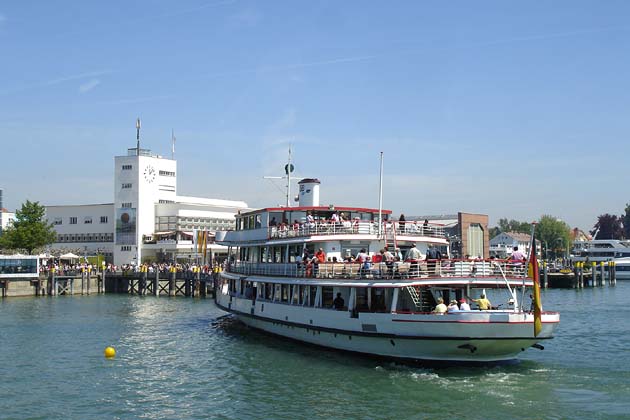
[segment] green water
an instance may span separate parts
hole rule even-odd
[[[346,419],[630,419],[630,317],[627,306],[630,296],[630,282],[620,282],[617,286],[583,290],[550,290],[543,292],[545,309],[561,311],[561,324],[555,339],[545,343],[545,351],[530,349],[523,354],[519,365],[487,368],[457,368],[435,369],[405,366],[299,344],[252,331],[216,308],[211,300],[118,296],[35,298],[13,298],[0,301],[0,419]],[[107,361],[102,354],[107,345],[116,347],[117,358]]]

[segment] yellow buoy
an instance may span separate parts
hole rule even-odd
[[[116,354],[116,352],[114,348],[110,346],[104,350],[104,354],[106,358],[114,358]]]

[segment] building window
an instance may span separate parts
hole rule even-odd
[[[53,225],[62,225],[62,218],[60,217],[55,217],[53,220]]]
[[[132,183],[123,183],[122,185],[122,189],[128,189],[132,188]]]
[[[132,170],[132,165],[122,165],[122,170]]]
[[[175,172],[165,171],[160,170],[159,173],[160,176],[166,176],[175,177]]]
[[[132,203],[130,202],[125,202],[121,204],[121,207],[124,208],[130,208],[132,207]]]
[[[101,224],[108,223],[108,216],[101,216],[100,218],[100,222]]]
[[[125,251],[129,252],[127,251],[131,251],[131,246],[121,246],[121,251],[125,252]]]
[[[90,216],[86,216],[84,219],[84,224],[92,224],[92,217]]]
[[[77,224],[77,217],[70,217],[69,220],[69,224]]]
[[[174,201],[172,200],[168,200],[160,199],[159,202],[161,204],[174,203]]]

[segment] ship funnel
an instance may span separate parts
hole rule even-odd
[[[303,179],[298,182],[299,188],[299,207],[315,207],[319,206],[319,191],[320,181],[317,179],[308,179]]]

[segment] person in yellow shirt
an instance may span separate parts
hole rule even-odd
[[[491,302],[488,300],[484,294],[481,294],[480,298],[478,299],[470,299],[478,305],[479,310],[488,310],[492,308]]]

